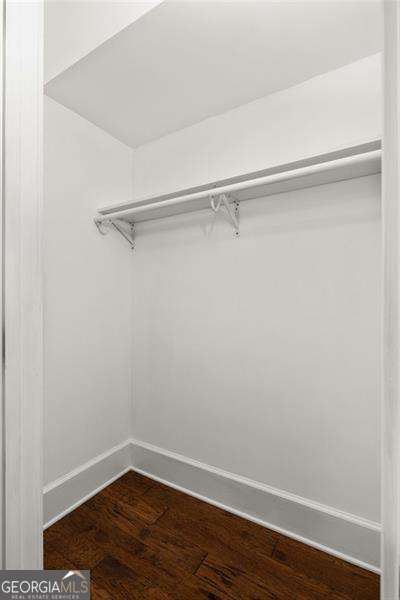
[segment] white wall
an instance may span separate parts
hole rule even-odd
[[[50,99],[45,98],[45,150],[44,260],[45,280],[44,344],[45,348],[44,462],[44,483],[49,483],[130,437],[131,402],[130,397],[130,340],[129,324],[132,291],[128,275],[132,254],[124,241],[113,235],[101,237],[93,223],[94,208],[114,200],[123,201],[131,196],[131,150],[85,120]]]
[[[211,213],[183,216],[138,225],[137,249],[132,267],[134,291],[133,329],[134,333],[134,438],[372,521],[379,521],[380,249],[380,189],[378,176],[369,177],[303,190],[245,203],[241,207],[241,238],[234,240],[229,225],[217,220],[213,229]],[[380,137],[380,57],[372,57],[176,133],[134,151],[134,197],[165,192],[258,169]]]
[[[219,222],[211,233],[206,230],[212,220],[208,212],[140,225],[135,260],[132,266],[134,281],[134,437],[155,445],[321,503],[379,522],[379,360],[380,356],[379,301],[380,250],[379,177],[373,176],[241,203],[241,238],[233,239],[230,226]]]
[[[134,197],[158,194],[266,168],[381,137],[382,125],[381,92],[381,55],[377,54],[309,80],[303,83],[242,106],[137,148],[134,152]]]

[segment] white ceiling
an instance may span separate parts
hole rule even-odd
[[[382,27],[381,2],[372,0],[356,1],[349,0],[287,1],[274,2],[267,0],[165,0],[48,83],[45,90],[48,95],[99,126],[130,146],[134,147],[233,108],[379,51],[382,46]]]
[[[129,25],[159,3],[162,0],[78,0],[46,0],[44,4],[44,78],[46,82],[53,78],[125,27]]]

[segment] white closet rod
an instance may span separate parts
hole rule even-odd
[[[165,200],[152,202],[151,199],[137,206],[126,209],[118,210],[104,214],[100,212],[96,220],[99,222],[131,217],[142,212],[174,206],[196,200],[208,198],[222,194],[233,194],[238,191],[245,190],[279,182],[299,178],[333,170],[344,167],[358,166],[376,159],[380,159],[381,155],[381,149],[364,153],[307,166],[258,178],[225,185],[179,196]],[[233,195],[232,200],[236,200]]]

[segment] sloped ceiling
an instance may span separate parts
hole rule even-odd
[[[52,98],[70,108],[130,146],[135,147],[215,115],[377,52],[382,48],[382,9],[379,1],[326,0],[297,2],[252,0],[223,1],[219,0],[165,0],[49,82],[45,92]]]
[[[161,0],[50,0],[46,0],[44,4],[44,77],[46,82],[54,77],[72,65],[105,41],[136,20],[159,3]]]

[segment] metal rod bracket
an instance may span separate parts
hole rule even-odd
[[[97,228],[101,235],[106,235],[108,232],[106,227],[113,227],[129,244],[132,250],[135,248],[135,234],[134,223],[128,223],[124,221],[117,219],[96,219],[95,217],[94,222]]]
[[[229,196],[226,194],[218,194],[217,199],[213,196],[210,197],[210,202],[212,210],[216,213],[220,210],[222,204],[224,205],[227,214],[232,225],[234,229],[234,236],[238,238],[240,234],[239,219],[240,214],[239,203],[237,200],[233,200],[233,202],[229,203]]]

